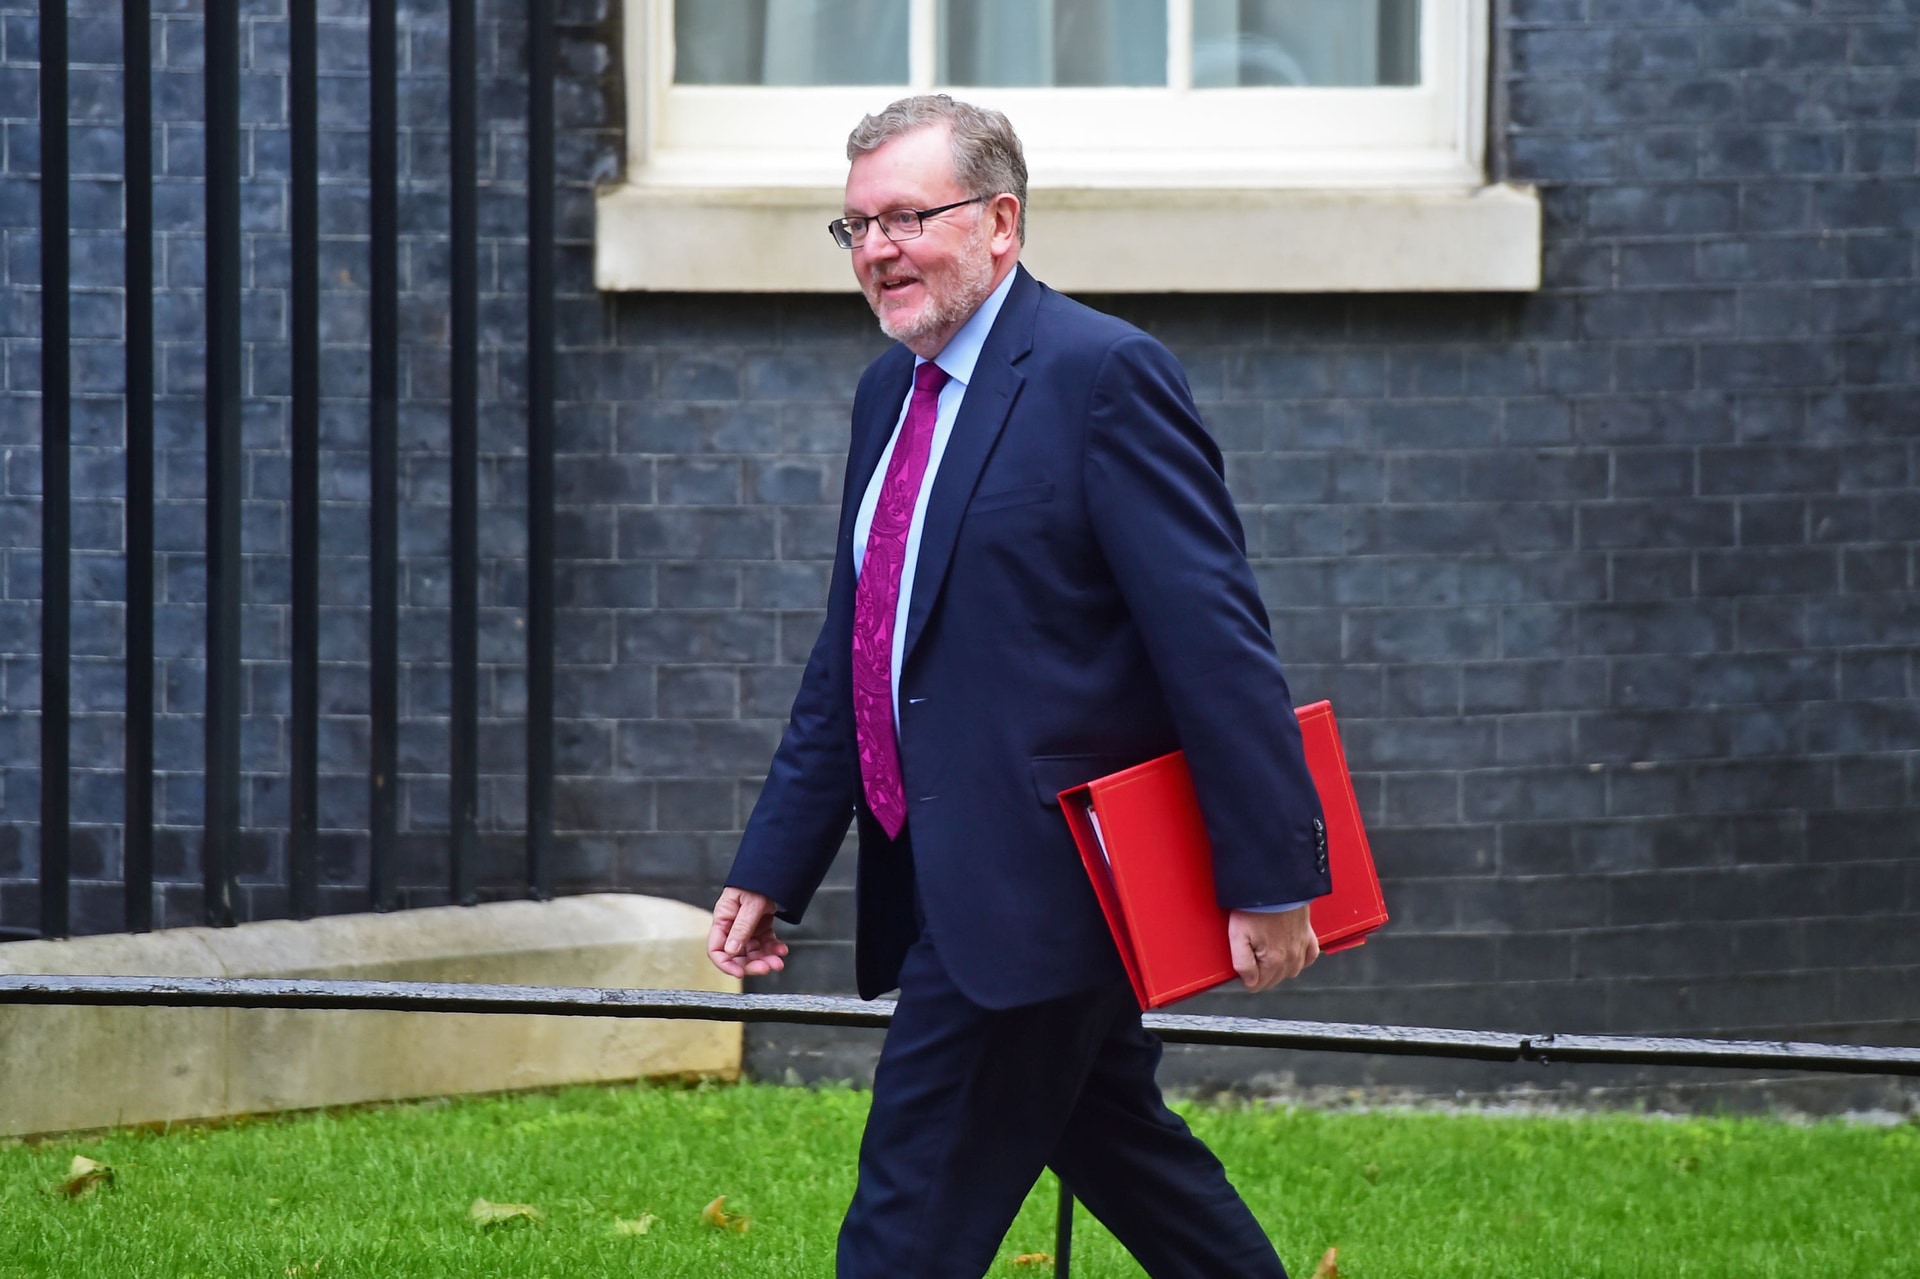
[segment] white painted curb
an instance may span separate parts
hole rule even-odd
[[[0,1135],[23,1135],[407,1098],[658,1076],[738,1076],[742,1028],[735,1023],[432,1013],[161,1009],[0,1006]],[[0,973],[369,979],[738,991],[706,958],[707,912],[678,902],[625,894],[596,894],[540,903],[522,901],[246,924],[230,929],[195,928],[0,945]]]

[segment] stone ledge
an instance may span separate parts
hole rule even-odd
[[[737,1023],[421,1013],[3,1007],[0,1018],[0,1135],[23,1135],[421,1097],[657,1076],[738,1076],[743,1032]],[[734,991],[740,984],[713,969],[706,957],[707,912],[681,903],[626,894],[596,894],[541,903],[517,902],[247,924],[231,929],[196,928],[0,945],[0,973],[377,979]]]
[[[1032,195],[1029,242],[1021,257],[1045,283],[1069,293],[1156,292],[1260,293],[1422,291],[1534,291],[1541,282],[1541,204],[1531,187],[1497,184],[1467,190],[1036,189]],[[843,202],[839,189],[686,187],[627,184],[603,190],[596,201],[595,282],[602,291],[771,292],[853,292],[854,284],[844,251],[833,248],[825,226]]]

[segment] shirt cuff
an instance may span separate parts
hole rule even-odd
[[[1270,905],[1252,906],[1237,908],[1251,913],[1283,913],[1309,904],[1313,898],[1294,902]]]

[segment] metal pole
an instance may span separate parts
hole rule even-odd
[[[319,474],[319,261],[317,73],[317,21],[315,0],[290,0],[291,245],[290,333],[291,341],[291,621],[288,881],[290,910],[295,918],[305,919],[317,914],[319,538],[320,479]]]
[[[398,586],[398,232],[397,39],[395,0],[373,0],[369,8],[370,88],[370,339],[371,343],[370,502],[370,892],[372,908],[381,912],[398,906],[397,876]]]
[[[151,930],[153,909],[154,572],[153,567],[153,326],[151,34],[149,0],[122,0],[124,160],[126,214],[125,251],[126,682],[123,863],[126,928],[133,933]]]
[[[528,576],[527,846],[529,891],[536,900],[552,897],[553,861],[554,500],[553,481],[554,381],[554,207],[553,8],[551,0],[528,0],[530,79],[529,139]]]
[[[796,1024],[887,1029],[895,1004],[843,996],[749,994],[671,989],[564,987],[401,981],[130,976],[0,975],[0,1007],[11,1004],[528,1014]],[[1443,1028],[1147,1013],[1142,1025],[1166,1043],[1548,1064],[1573,1061],[1920,1077],[1920,1047],[1458,1030]]]
[[[1074,1197],[1062,1179],[1059,1189],[1054,1260],[1055,1264],[1054,1272],[1056,1279],[1069,1279],[1074,1208]]]
[[[478,408],[477,55],[475,0],[452,0],[450,14],[451,144],[451,519],[449,885],[452,901],[468,905],[476,901],[478,686],[477,633],[478,554],[477,537]]]
[[[239,725],[241,666],[241,403],[240,32],[238,0],[209,0],[206,10],[206,307],[207,638],[204,878],[206,923],[226,927],[234,922],[234,873],[239,825]]]
[[[39,81],[41,200],[42,558],[40,769],[40,930],[43,937],[66,937],[70,927],[70,685],[71,621],[70,437],[71,419],[69,257],[68,45],[65,4],[58,0],[42,0],[39,15]]]

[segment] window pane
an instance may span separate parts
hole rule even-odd
[[[941,0],[939,23],[939,82],[959,86],[1162,86],[1166,85],[1167,19],[1165,0]]]
[[[1193,0],[1193,83],[1196,87],[1413,85],[1419,83],[1419,0]]]
[[[907,84],[910,0],[674,0],[675,83],[767,86]]]

